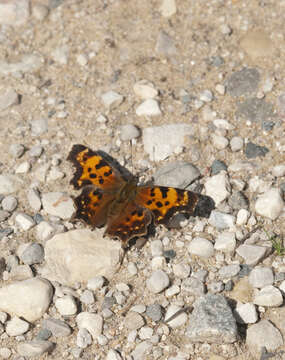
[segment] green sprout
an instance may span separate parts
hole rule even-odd
[[[272,243],[272,245],[278,256],[281,256],[285,254],[285,247],[283,246],[283,242],[281,238],[275,234],[271,235],[265,230],[264,230],[268,238]]]

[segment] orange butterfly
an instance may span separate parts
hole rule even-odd
[[[138,185],[138,179],[129,173],[124,174],[121,166],[112,158],[102,151],[93,151],[83,145],[74,145],[67,159],[75,165],[76,171],[70,183],[77,189],[83,189],[81,194],[75,200],[77,211],[76,217],[85,221],[94,227],[107,226],[104,235],[121,239],[125,247],[131,238],[147,234],[150,223],[167,225],[172,216],[178,212],[183,212],[189,215],[208,217],[214,208],[214,202],[210,197],[189,191],[170,187]]]

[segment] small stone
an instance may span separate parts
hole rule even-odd
[[[51,56],[53,60],[57,63],[61,65],[65,65],[68,63],[69,55],[69,49],[68,45],[65,44],[56,48],[51,52]]]
[[[133,360],[140,360],[147,359],[147,357],[151,350],[153,346],[153,344],[149,341],[145,340],[147,341],[143,341],[137,344],[136,345],[135,349],[132,351],[131,355]]]
[[[69,336],[71,333],[71,329],[69,325],[63,321],[58,319],[50,318],[43,320],[43,327],[51,331],[53,336],[58,337],[62,337]]]
[[[222,292],[224,289],[224,283],[221,281],[213,281],[215,282],[211,282],[207,284],[207,288],[208,292],[214,294]]]
[[[216,90],[220,95],[224,95],[226,90],[225,86],[221,84],[217,84],[215,88]]]
[[[36,340],[47,340],[52,336],[52,332],[50,330],[43,328],[42,327],[36,337]]]
[[[218,160],[214,160],[211,166],[211,171],[212,175],[216,175],[222,171],[227,171],[227,165],[222,161]]]
[[[190,274],[191,270],[191,267],[187,264],[180,263],[176,264],[173,264],[173,272],[176,277],[183,279],[187,278]]]
[[[135,330],[140,329],[143,325],[144,327],[145,322],[144,318],[138,313],[137,312],[129,311],[127,315],[126,316],[124,323],[126,328],[130,330]]]
[[[272,220],[274,220],[278,218],[282,211],[285,204],[282,197],[281,192],[278,188],[272,188],[267,191],[264,194],[260,195],[255,204],[255,210],[259,215],[264,216]]]
[[[257,267],[256,267],[250,272],[249,277],[249,282],[253,287],[257,288],[261,288],[268,285],[272,285],[274,281],[274,275],[272,269],[268,267],[263,267],[259,266]]]
[[[78,347],[84,349],[90,345],[92,344],[92,339],[91,335],[88,331],[88,330],[84,328],[80,328],[77,334],[77,338],[76,343]]]
[[[32,14],[35,19],[41,21],[42,21],[47,17],[49,12],[49,8],[46,6],[42,4],[33,4],[32,10]]]
[[[131,124],[127,124],[120,127],[120,137],[122,141],[129,141],[131,140],[139,137],[141,133],[140,132],[140,131],[135,125]]]
[[[139,116],[156,116],[161,115],[161,112],[158,101],[154,99],[147,99],[136,108],[136,114]]]
[[[223,136],[221,136],[216,134],[212,134],[212,141],[213,145],[216,149],[221,150],[225,149],[227,147],[229,143],[228,139]]]
[[[17,265],[19,266],[14,266],[11,270],[9,274],[9,280],[17,281],[29,279],[34,277],[33,271],[32,270],[30,266],[26,265]]]
[[[48,341],[36,340],[32,340],[34,341],[30,341],[19,343],[17,346],[17,353],[22,356],[27,357],[37,357],[47,352],[47,353],[51,352],[54,347],[54,343]]]
[[[36,227],[36,236],[39,241],[43,241],[44,242],[52,238],[56,232],[56,228],[49,223],[45,221],[41,221]]]
[[[254,266],[261,261],[264,257],[266,253],[266,248],[261,246],[243,244],[239,246],[236,250],[237,254],[242,257],[247,265]]]
[[[26,214],[22,213],[18,213],[15,218],[15,223],[22,229],[20,230],[26,231],[30,229],[34,226],[35,226],[35,222],[32,217]]]
[[[84,304],[88,305],[93,304],[95,300],[92,291],[88,290],[84,290],[80,297],[80,301]]]
[[[272,285],[268,285],[268,286],[263,287],[259,292],[254,298],[253,303],[260,306],[275,307],[276,307],[280,306],[283,302],[283,298],[280,290]]]
[[[10,217],[10,213],[8,211],[0,210],[0,222],[2,222],[9,218]]]
[[[166,288],[165,295],[167,297],[171,297],[180,293],[180,287],[177,285],[174,285],[170,286],[167,290]]]
[[[28,20],[30,13],[29,8],[30,10],[30,4],[28,0],[24,0],[20,1],[13,0],[8,2],[4,1],[0,1],[0,24],[6,25],[10,25],[15,26],[22,25]]]
[[[204,90],[200,95],[200,100],[204,102],[211,102],[213,99],[213,95],[211,91],[209,90]]]
[[[193,276],[182,281],[181,287],[182,291],[188,292],[187,293],[187,294],[197,296],[201,296],[205,294],[206,290],[205,286],[202,281],[201,281]]]
[[[150,244],[152,257],[161,256],[163,255],[163,245],[161,241],[162,240],[154,240],[153,242],[152,240]]]
[[[129,262],[127,266],[128,272],[131,276],[133,276],[137,275],[138,271],[136,264],[132,262]]]
[[[238,304],[235,310],[234,311],[234,315],[238,323],[245,324],[252,324],[257,322],[258,320],[258,313],[257,313],[255,305],[251,303],[248,303],[244,304]]]
[[[225,252],[232,252],[234,251],[236,246],[236,242],[235,233],[231,232],[224,232],[220,234],[219,234],[215,242],[214,249],[219,250]]]
[[[94,340],[102,333],[103,325],[103,319],[100,315],[93,313],[86,312],[82,312],[77,315],[76,320],[77,324],[79,328],[86,328],[92,336],[93,340]]]
[[[123,358],[121,356],[116,350],[110,349],[107,354],[106,359],[107,360],[122,360]]]
[[[248,328],[246,336],[246,343],[250,351],[256,358],[260,358],[262,355],[262,349],[266,348],[267,351],[274,352],[281,346],[283,346],[283,341],[282,336],[280,332],[270,321],[266,320],[262,320]]]
[[[134,84],[134,85],[133,89],[136,95],[143,99],[150,99],[154,98],[158,95],[158,91],[154,88],[154,85],[146,80],[141,80]]]
[[[35,120],[31,122],[31,128],[33,137],[34,136],[39,136],[47,132],[48,130],[48,119],[44,118],[40,118],[42,119]]]
[[[5,92],[0,94],[0,111],[6,110],[8,108],[14,105],[18,105],[19,103],[19,96],[13,88],[9,87],[5,91]],[[1,10],[1,6],[0,4],[0,8]],[[1,19],[0,22],[1,24]]]
[[[0,350],[0,358],[3,359],[9,359],[12,353],[10,349],[5,347],[1,347]]]
[[[25,150],[25,149],[24,145],[20,144],[11,144],[9,148],[9,153],[15,158],[19,158],[24,154]]]
[[[235,221],[235,217],[229,214],[223,213],[219,211],[215,210],[213,210],[209,218],[209,222],[211,225],[219,230],[224,230],[229,228],[230,229],[234,227]]]
[[[251,93],[257,90],[258,85],[260,80],[260,75],[257,69],[253,68],[243,68],[242,70],[232,73],[226,81],[226,85],[227,91],[231,96],[237,97]]]
[[[235,276],[239,273],[240,269],[240,265],[236,264],[230,264],[232,265],[223,266],[219,271],[219,275],[221,279],[229,279]]]
[[[99,290],[104,286],[105,282],[105,278],[102,276],[99,276],[92,278],[88,280],[87,284],[87,288],[90,290],[94,291]]]
[[[233,137],[230,141],[230,146],[232,151],[235,152],[242,150],[243,148],[244,143],[243,138],[239,137],[240,136],[237,136]]]
[[[112,90],[105,93],[101,96],[104,106],[111,110],[117,107],[124,101],[124,97]]]
[[[61,192],[50,192],[42,195],[42,203],[44,211],[45,211],[49,214],[55,216],[57,216],[64,220],[68,220],[71,219],[74,214],[76,210],[74,203],[71,197],[68,196],[68,195]]]
[[[168,18],[172,16],[176,13],[177,9],[176,8],[176,1],[174,0],[163,0],[160,9],[160,13],[161,11],[162,16]]]
[[[17,336],[21,335],[25,333],[29,330],[29,323],[17,317],[13,317],[10,321],[7,322],[6,327],[6,333],[10,336]]]
[[[166,289],[169,285],[169,281],[170,282],[168,275],[163,271],[161,270],[157,270],[152,273],[152,275],[147,279],[146,284],[148,290],[155,294],[159,293]]]
[[[216,204],[217,205],[224,201],[226,198],[230,196],[231,191],[231,187],[227,173],[225,171],[221,171],[216,175],[213,176],[206,181],[205,184],[206,195],[212,197]]]
[[[86,66],[88,62],[88,59],[86,55],[84,54],[78,54],[76,57],[76,59],[77,63],[81,66]]]
[[[98,336],[97,339],[99,345],[103,346],[107,345],[109,341],[108,342],[108,338],[104,335],[102,335],[102,334]]]
[[[138,334],[140,338],[140,339],[144,340],[149,339],[151,338],[153,334],[153,330],[152,328],[147,326],[144,326],[139,330]]]
[[[240,226],[245,225],[247,222],[250,216],[250,212],[248,210],[244,209],[240,209],[238,212],[237,217],[236,224]]]
[[[279,164],[281,165],[277,165],[273,167],[271,171],[273,176],[277,177],[281,177],[285,176],[285,164]]]
[[[27,193],[27,197],[30,207],[36,212],[40,210],[42,205],[39,193],[37,189],[32,188],[30,189],[29,189]]]
[[[263,146],[260,146],[255,144],[251,142],[248,142],[245,148],[245,154],[248,159],[250,159],[258,157],[264,157],[269,151],[269,149]]]
[[[21,255],[20,258],[23,262],[24,264],[31,265],[35,264],[40,263],[44,260],[44,250],[42,245],[37,243],[32,243],[28,245]]]
[[[168,321],[171,317],[177,313],[182,309],[180,306],[174,305],[170,305],[167,310],[165,315],[165,319],[164,321],[172,328],[177,328],[184,325],[187,322],[188,318],[186,312],[182,312],[178,314],[172,320]]]
[[[44,150],[42,146],[40,145],[34,145],[28,152],[29,156],[33,158],[33,157],[36,158],[40,157]]]
[[[156,303],[154,304],[148,305],[146,309],[146,315],[152,319],[153,321],[157,322],[161,320],[162,316],[162,306]]]
[[[6,211],[13,212],[16,208],[18,204],[18,203],[17,199],[13,196],[11,195],[7,195],[9,196],[4,197],[1,204],[4,211]]]
[[[55,306],[60,314],[64,316],[68,316],[75,315],[77,312],[77,305],[75,300],[73,296],[69,295],[66,295],[62,297],[55,300]]]
[[[139,305],[135,305],[131,307],[130,311],[132,311],[140,313],[144,313],[146,310],[146,306],[143,304],[137,304]]]
[[[196,255],[204,258],[208,258],[214,255],[214,248],[212,243],[206,239],[198,237],[195,237],[191,242],[188,247],[188,250],[191,255]]]
[[[24,174],[28,173],[29,169],[30,171],[31,165],[28,161],[26,161],[17,166],[16,170],[15,171],[16,174]]]

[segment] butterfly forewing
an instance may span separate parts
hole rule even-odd
[[[87,185],[92,185],[95,187],[103,189],[107,189],[120,187],[124,180],[118,170],[113,167],[104,157],[101,152],[95,152],[88,148],[83,145],[74,145],[68,157],[68,159],[75,165],[76,171],[72,180],[71,179],[71,183],[77,190]]]

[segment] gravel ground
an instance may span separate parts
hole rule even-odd
[[[33,357],[40,359],[101,359],[114,360],[167,359],[171,360],[206,359],[212,360],[285,358],[284,292],[285,288],[284,236],[285,148],[285,112],[284,1],[195,1],[161,0],[157,1],[51,0],[42,2],[25,0],[0,1],[0,221],[0,358],[18,360]],[[66,159],[73,144],[83,144],[94,150],[103,149],[145,182],[154,178],[156,184],[185,188],[206,194],[215,200],[216,206],[209,219],[178,216],[172,219],[172,231],[159,226],[146,243],[133,245],[124,255],[119,242],[103,239],[101,230],[92,231],[85,225],[73,219],[75,209],[72,198],[79,194],[69,185],[74,169]]]

